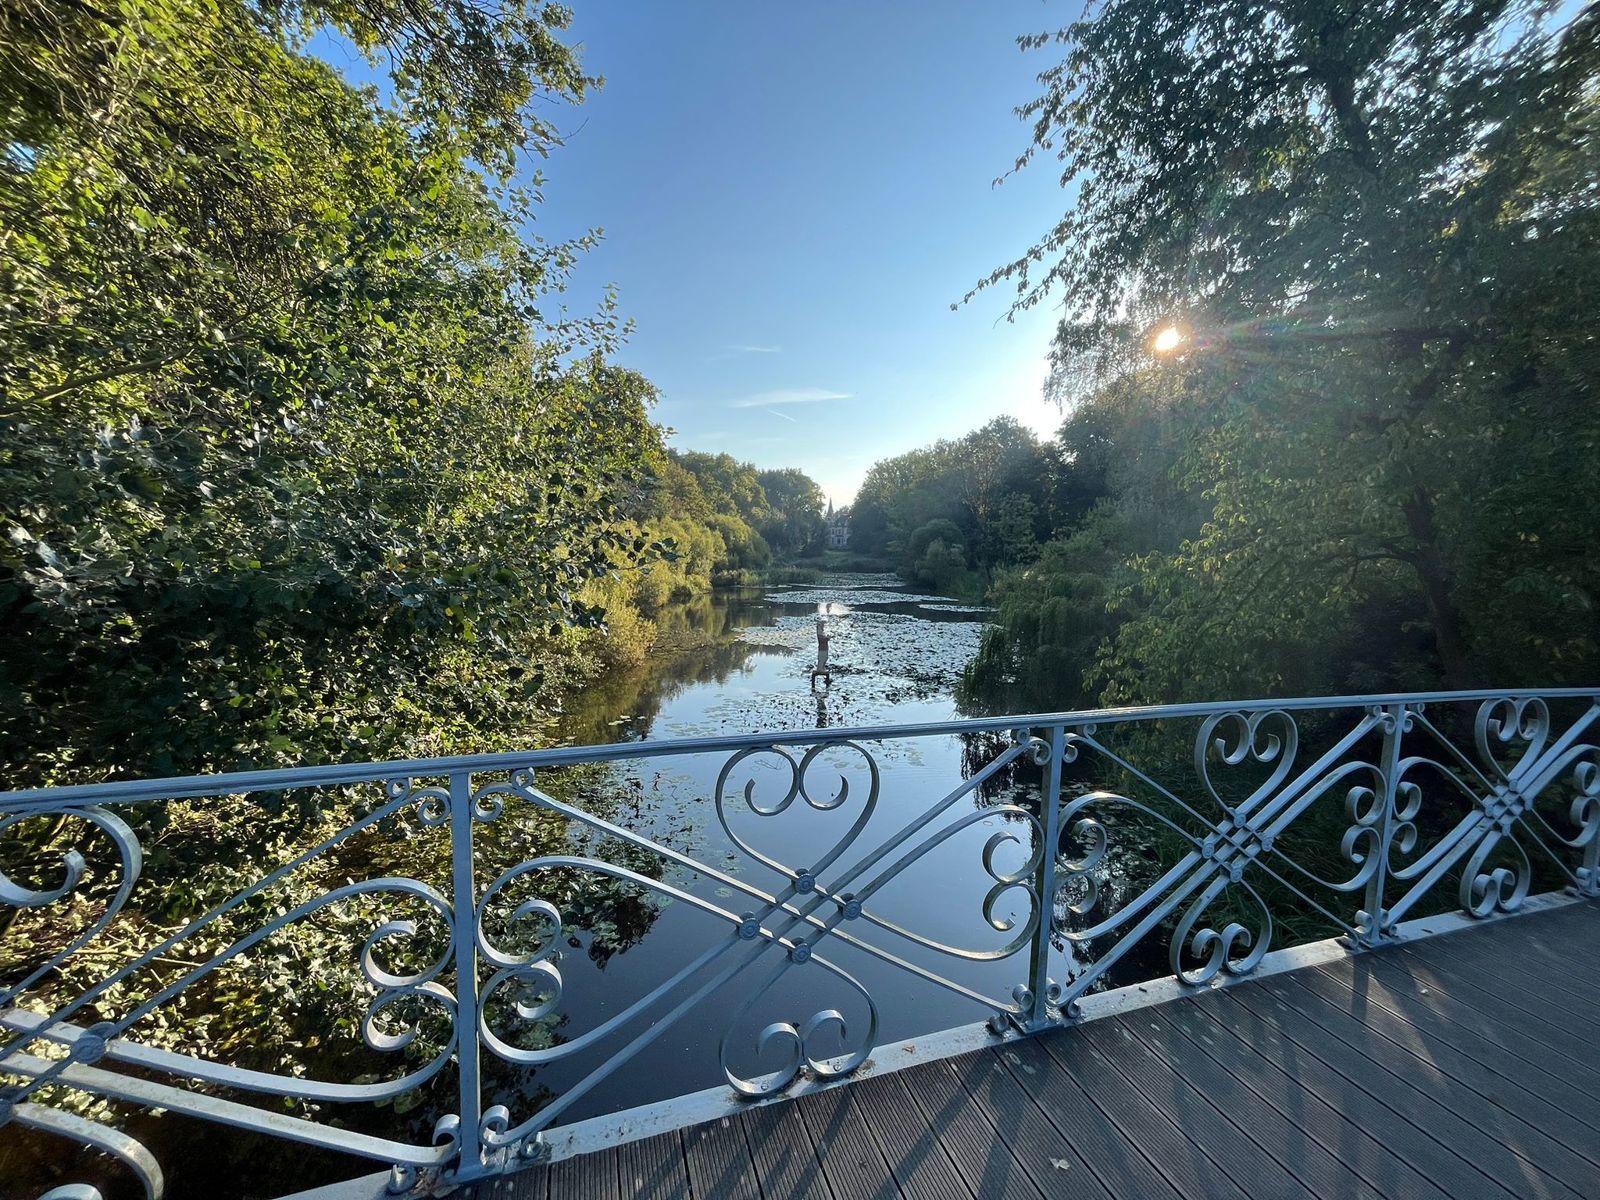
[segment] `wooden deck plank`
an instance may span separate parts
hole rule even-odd
[[[1168,1063],[1163,1062],[1121,1017],[1089,1023],[1078,1035],[1091,1044],[1112,1067],[1176,1127],[1179,1134],[1200,1147],[1227,1147],[1227,1164],[1216,1163],[1237,1179],[1248,1179],[1254,1194],[1287,1195],[1306,1189],[1222,1110]],[[1145,1023],[1146,1013],[1135,1013],[1135,1021]]]
[[[1070,1075],[1106,1118],[1119,1129],[1125,1139],[1145,1152],[1164,1177],[1183,1195],[1236,1199],[1250,1195],[1231,1178],[1226,1167],[1211,1157],[1204,1144],[1192,1142],[1179,1122],[1129,1084],[1111,1061],[1105,1058],[1092,1039],[1083,1035],[1088,1026],[1081,1030],[1069,1030],[1041,1035],[1036,1041],[1066,1074]]]
[[[1555,1136],[1566,1146],[1600,1166],[1600,1104],[1574,1091],[1544,1086],[1559,1083],[1540,1072],[1528,1072],[1533,1086],[1526,1086],[1495,1067],[1510,1068],[1503,1055],[1483,1054],[1477,1040],[1468,1035],[1453,1044],[1407,1020],[1403,1013],[1389,1008],[1392,998],[1370,975],[1344,982],[1319,971],[1296,973],[1295,982],[1346,1012],[1402,1050],[1437,1068],[1457,1083],[1522,1116],[1534,1126]],[[1554,1101],[1546,1097],[1551,1091],[1561,1098]]]
[[[973,1195],[945,1149],[922,1120],[906,1096],[902,1082],[893,1075],[877,1075],[844,1089],[855,1112],[879,1145],[906,1200],[969,1200]]]
[[[1535,915],[1537,919],[1515,934],[1519,945],[1525,944],[1532,950],[1550,954],[1560,964],[1569,960],[1567,952],[1572,946],[1580,946],[1594,954],[1600,954],[1600,899],[1585,899]]]
[[[793,1105],[805,1122],[828,1182],[837,1200],[900,1200],[901,1192],[878,1145],[853,1110],[843,1088],[805,1096]]]
[[[1585,1010],[1586,1000],[1567,991],[1554,991],[1545,985],[1544,975],[1556,975],[1560,968],[1553,963],[1537,966],[1530,971],[1528,958],[1520,959],[1524,966],[1519,976],[1500,977],[1489,967],[1488,956],[1479,957],[1470,952],[1476,939],[1467,938],[1456,953],[1430,952],[1423,946],[1400,946],[1399,955],[1471,987],[1478,995],[1493,998],[1498,1005],[1514,1009],[1535,1021],[1541,1030],[1549,1030],[1563,1040],[1570,1038],[1573,1020]]]
[[[1421,1002],[1430,998],[1416,995],[1416,979],[1408,973],[1398,980],[1390,970],[1379,969],[1388,956],[1376,955],[1321,965],[1314,972],[1326,978],[1334,989],[1344,989],[1393,1014],[1418,1030],[1430,1045],[1450,1046],[1530,1094],[1568,1112],[1600,1133],[1600,1099],[1581,1091],[1570,1080],[1544,1070],[1539,1064],[1506,1050],[1453,1021],[1434,1004]]]
[[[1236,1130],[1235,1139],[1249,1139],[1283,1172],[1311,1196],[1377,1200],[1382,1194],[1298,1126],[1269,1105],[1238,1076],[1220,1066],[1206,1054],[1193,1052],[1185,1038],[1162,1019],[1161,1005],[1123,1016],[1115,1021],[1126,1042],[1139,1041],[1142,1053],[1127,1055],[1131,1061],[1145,1064],[1145,1076],[1167,1091],[1176,1106],[1193,1106],[1197,1101],[1214,1107],[1229,1123],[1219,1131]]]
[[[1003,1135],[999,1136],[973,1103],[954,1075],[947,1071],[930,1069],[900,1073],[898,1078],[910,1101],[920,1112],[930,1131],[944,1146],[972,1192],[985,1200],[1043,1200],[1043,1193],[1015,1157]]]
[[[1413,1126],[1447,1146],[1483,1174],[1526,1200],[1574,1200],[1579,1194],[1476,1128],[1458,1109],[1467,1106],[1449,1103],[1449,1095],[1432,1095],[1392,1069],[1393,1064],[1334,1034],[1326,1025],[1311,1020],[1277,994],[1282,981],[1269,978],[1247,988],[1236,989],[1236,1001],[1279,1026],[1283,1036],[1294,1041],[1384,1103]]]
[[[1412,1125],[1401,1112],[1387,1105],[1382,1098],[1321,1059],[1300,1041],[1285,1036],[1270,1011],[1265,1016],[1239,1001],[1239,994],[1250,989],[1237,988],[1218,993],[1213,1004],[1196,1005],[1198,1010],[1271,1061],[1300,1086],[1365,1129],[1375,1131],[1421,1173],[1453,1197],[1493,1197],[1497,1200],[1510,1200],[1514,1194],[1478,1170],[1451,1147]]]
[[[1387,1144],[1387,1124],[1369,1129],[1357,1120],[1362,1112],[1330,1105],[1301,1075],[1286,1071],[1277,1054],[1263,1054],[1260,1047],[1243,1041],[1234,1024],[1213,1019],[1207,1011],[1228,1011],[1220,997],[1197,997],[1192,1004],[1161,1006],[1154,1010],[1166,1024],[1218,1064],[1223,1072],[1241,1081],[1297,1128],[1371,1185],[1375,1192],[1393,1200],[1453,1200],[1446,1192]]]
[[[1532,1016],[1507,1021],[1504,1007],[1484,987],[1481,979],[1475,983],[1435,969],[1435,965],[1408,955],[1376,955],[1373,969],[1384,973],[1419,1003],[1441,1013],[1486,1042],[1538,1066],[1558,1078],[1570,1071],[1572,1063],[1587,1061],[1592,1051],[1592,1042],[1557,1029]],[[1600,1099],[1600,1078],[1578,1072],[1569,1079],[1573,1086]]]
[[[1424,960],[1435,961],[1436,956],[1429,952],[1429,941],[1440,941],[1438,960],[1468,964],[1476,977],[1520,987],[1531,981],[1550,995],[1580,1006],[1587,1005],[1600,981],[1600,963],[1588,956],[1600,956],[1600,946],[1576,935],[1563,943],[1559,957],[1551,958],[1525,935],[1517,936],[1517,922],[1492,922],[1481,931],[1468,929],[1469,937],[1454,933],[1439,939],[1425,939],[1402,944],[1419,953]],[[1586,933],[1589,925],[1598,923],[1588,915],[1576,927]],[[1542,915],[1533,922],[1542,929],[1549,923]]]
[[[1414,1013],[1433,1011],[1506,1057],[1518,1059],[1556,1079],[1568,1074],[1571,1087],[1600,1099],[1600,1081],[1581,1072],[1571,1075],[1574,1057],[1556,1050],[1532,1035],[1521,1022],[1508,1022],[1504,1011],[1478,1002],[1478,990],[1442,975],[1407,955],[1374,954],[1362,959],[1363,965],[1392,987]]]
[[[713,1196],[730,1200],[763,1200],[744,1130],[744,1115],[724,1117],[682,1130],[683,1142],[692,1191],[696,1199]]]
[[[673,1131],[619,1146],[619,1173],[623,1195],[633,1200],[690,1200],[690,1186],[683,1146],[678,1132]]]
[[[1047,1118],[1012,1075],[991,1052],[977,1052],[939,1064],[959,1082],[968,1097],[998,1133],[1009,1141],[1014,1156],[1042,1192],[1053,1200],[1113,1200],[1113,1195],[1074,1147]]]
[[[1180,1194],[1143,1151],[1102,1114],[1072,1078],[1055,1067],[1052,1059],[1036,1040],[1015,1042],[994,1052],[998,1058],[1068,1142],[1088,1161],[1097,1177],[1115,1196],[1134,1196],[1178,1200]]]
[[[834,1200],[826,1183],[812,1143],[802,1121],[787,1103],[757,1107],[747,1114],[745,1130],[755,1164],[758,1184],[767,1200]]]
[[[539,1164],[493,1180],[479,1186],[477,1193],[478,1200],[547,1200],[551,1166]]]
[[[550,1167],[549,1184],[549,1200],[623,1200],[626,1194],[621,1188],[619,1170],[620,1156],[617,1148],[613,1147],[594,1153],[567,1159],[555,1163]]]
[[[478,1185],[476,1200],[1070,1200],[1303,1197],[1337,1200],[1564,1200],[1600,1196],[1600,1078],[1592,1069],[1600,1012],[1590,997],[1600,982],[1600,905],[1585,904],[1507,920],[1217,990],[846,1085]]]
[[[1530,968],[1540,976],[1552,979],[1568,991],[1580,992],[1600,984],[1600,901],[1587,901],[1532,915],[1531,919],[1518,918],[1489,920],[1463,931],[1436,938],[1417,938],[1403,944],[1429,958],[1436,952],[1445,961],[1459,959],[1500,960],[1501,965],[1517,965],[1525,974]]]
[[[1461,1090],[1460,1083],[1427,1057],[1412,1054],[1363,1020],[1350,1015],[1344,1006],[1334,1004],[1291,976],[1283,976],[1269,990],[1328,1033],[1376,1061],[1418,1090],[1434,1096]],[[1557,1179],[1581,1196],[1600,1196],[1600,1171],[1553,1136],[1524,1119],[1508,1101],[1509,1088],[1479,1093],[1477,1103],[1453,1107],[1467,1124],[1520,1157],[1529,1167]]]

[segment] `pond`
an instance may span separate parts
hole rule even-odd
[[[908,589],[893,575],[834,575],[815,585],[720,590],[668,608],[656,617],[662,632],[649,663],[591,687],[573,700],[559,728],[561,740],[574,745],[750,732],[933,721],[963,714],[952,695],[955,681],[978,647],[988,609]],[[827,605],[833,685],[813,692],[808,683],[816,652],[815,617]]]

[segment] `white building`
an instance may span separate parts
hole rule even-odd
[[[830,500],[826,520],[826,544],[829,549],[847,549],[850,533],[848,507],[835,512]]]

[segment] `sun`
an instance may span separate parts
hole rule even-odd
[[[1172,352],[1185,342],[1185,336],[1177,326],[1168,326],[1157,333],[1152,344],[1154,351],[1163,354]]]

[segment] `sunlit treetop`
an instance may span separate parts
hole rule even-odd
[[[1033,144],[1016,165],[1054,156],[1072,206],[1028,253],[995,271],[980,287],[1011,281],[1019,308],[1057,297],[1065,306],[1056,341],[1056,366],[1090,386],[1147,349],[1147,331],[1184,312],[1219,326],[1264,319],[1425,341],[1459,332],[1488,301],[1460,254],[1484,252],[1483,225],[1499,222],[1514,244],[1547,239],[1573,211],[1592,209],[1596,198],[1577,173],[1532,195],[1530,178],[1552,145],[1593,144],[1594,83],[1600,58],[1600,11],[1591,6],[1562,25],[1554,4],[1528,0],[1283,0],[1100,0],[1072,26],[1019,39],[1026,50],[1064,46],[1066,58],[1041,73],[1042,94],[1018,111],[1032,124]]]

